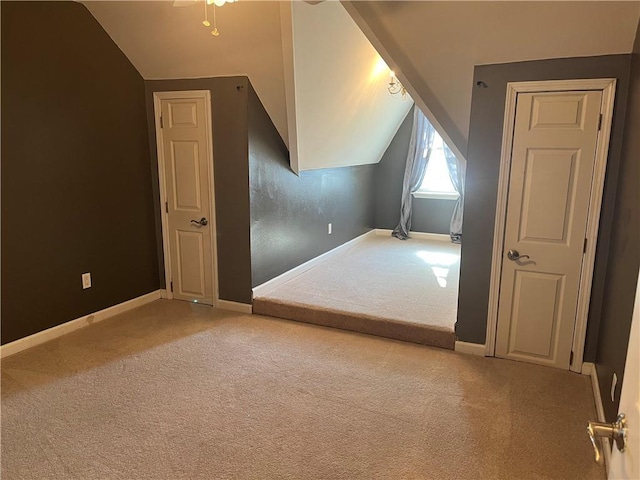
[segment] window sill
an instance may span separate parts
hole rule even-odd
[[[415,198],[428,199],[456,200],[460,197],[458,193],[436,192],[431,192],[417,191],[412,193]]]

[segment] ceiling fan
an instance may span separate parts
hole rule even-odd
[[[182,7],[191,6],[199,4],[204,4],[204,19],[201,23],[206,27],[210,27],[211,23],[208,18],[208,8],[210,5],[214,5],[213,16],[213,28],[211,31],[211,35],[216,37],[220,35],[220,33],[217,27],[216,18],[216,7],[221,7],[227,3],[233,3],[237,0],[173,0],[173,7]]]

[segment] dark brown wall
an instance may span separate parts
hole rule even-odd
[[[6,343],[158,289],[158,265],[155,253],[155,237],[143,79],[84,6],[74,2],[1,2],[2,138],[2,344]],[[93,288],[81,289],[81,275],[91,271]]]
[[[153,166],[154,199],[157,239],[157,253],[161,267],[160,280],[164,285],[164,277],[161,240],[161,228],[154,113],[153,92],[168,91],[209,90],[211,94],[216,215],[219,291],[220,299],[251,304],[251,269],[249,219],[249,182],[247,122],[247,94],[248,78],[243,76],[196,79],[146,81],[147,99],[147,112],[151,154]]]
[[[605,413],[608,421],[614,421],[617,414],[626,358],[634,301],[634,297],[640,263],[640,55],[640,25],[632,54],[629,96],[617,191],[617,200],[611,228],[611,241],[608,256],[608,266],[605,284],[601,319],[598,338],[596,365]],[[615,401],[611,402],[610,391],[613,373],[617,374],[618,382],[615,392]]]
[[[614,115],[599,234],[589,319],[589,327],[585,352],[585,361],[594,361],[610,244],[610,236],[614,213],[627,99],[630,55],[612,55],[605,56],[546,60],[494,65],[476,66],[474,73],[474,88],[472,100],[464,212],[464,241],[462,247],[457,335],[460,340],[475,343],[485,342],[493,237],[506,91],[506,82],[591,78],[618,78]],[[478,81],[486,82],[487,88],[476,87]]]
[[[253,286],[259,285],[296,266],[364,233],[373,227],[374,216],[373,177],[375,166],[371,165],[306,171],[297,176],[290,168],[287,149],[253,89],[249,87],[249,152],[251,204],[251,241]],[[333,224],[333,235],[327,235],[327,223]]]
[[[375,196],[376,206],[375,227],[382,229],[394,229],[399,222],[403,180],[413,123],[413,109],[411,109],[404,120],[375,170]],[[412,231],[443,234],[449,234],[451,217],[456,203],[456,200],[427,199],[414,198],[412,208]]]

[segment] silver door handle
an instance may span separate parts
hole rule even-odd
[[[208,224],[208,220],[204,217],[203,217],[199,220],[200,221],[191,219],[191,223],[200,226],[205,226]]]
[[[507,254],[507,258],[510,260],[514,261],[527,258],[531,258],[527,255],[520,255],[518,251],[516,250],[510,250]]]
[[[594,449],[595,460],[600,466],[602,463],[602,455],[600,446],[596,441],[596,437],[607,438],[613,441],[620,452],[624,452],[626,447],[627,431],[627,424],[625,414],[623,413],[618,415],[616,422],[612,424],[588,421],[587,432]]]

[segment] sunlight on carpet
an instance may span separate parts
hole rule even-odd
[[[389,236],[372,236],[336,256],[326,260],[282,285],[254,299],[254,311],[261,314],[320,324],[453,349],[453,334],[457,313],[460,246],[447,241],[412,238],[404,242]]]

